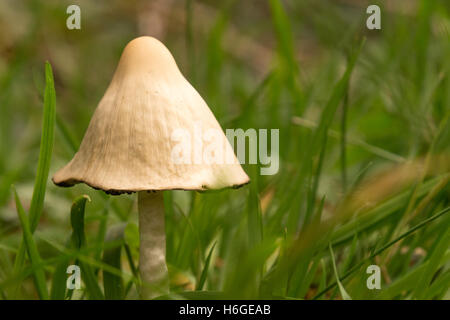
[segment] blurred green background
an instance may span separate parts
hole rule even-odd
[[[14,264],[23,233],[11,187],[14,183],[25,210],[29,211],[36,175],[43,119],[44,63],[48,60],[53,68],[56,93],[56,132],[49,176],[70,160],[77,149],[96,106],[108,86],[124,46],[136,36],[149,35],[158,38],[169,48],[184,75],[204,98],[223,128],[280,128],[280,172],[273,176],[260,176],[258,165],[243,165],[252,183],[240,189],[208,194],[179,191],[165,192],[167,252],[173,298],[199,298],[398,299],[450,299],[450,216],[446,213],[449,207],[450,131],[450,2],[422,0],[371,1],[344,0],[196,1],[192,0],[118,1],[48,1],[4,0],[0,2],[0,299],[39,299],[33,276],[37,272],[28,259],[17,274]],[[102,298],[137,299],[139,283],[135,275],[138,262],[137,208],[135,195],[108,196],[81,184],[69,189],[55,187],[48,178],[42,214],[34,236],[49,291],[54,285],[59,266],[81,258],[64,249],[71,233],[70,206],[79,195],[89,195],[85,216],[86,249],[79,253],[92,271],[92,282],[73,292],[64,292],[62,297],[77,299]],[[66,8],[73,3],[81,7],[81,30],[66,29]],[[367,5],[378,4],[381,8],[381,30],[366,29]],[[366,268],[373,263],[381,267],[381,290],[368,290]],[[111,283],[119,288],[110,292]],[[336,286],[337,276],[343,280]]]

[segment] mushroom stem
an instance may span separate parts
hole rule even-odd
[[[141,295],[143,299],[151,299],[163,294],[167,294],[169,290],[168,279],[168,272],[165,259],[166,252],[164,208],[163,197],[163,192],[155,192],[139,191],[138,196],[139,226],[140,236],[140,256],[139,267],[142,284],[141,291]]]

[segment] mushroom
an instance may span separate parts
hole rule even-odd
[[[67,165],[54,174],[52,180],[56,185],[67,187],[81,182],[114,195],[125,193],[138,192],[139,229],[140,233],[140,275],[142,283],[141,295],[145,300],[168,292],[168,274],[165,258],[165,230],[163,198],[163,191],[176,189],[202,191],[239,187],[249,182],[249,178],[243,170],[219,124],[203,99],[183,76],[169,50],[157,39],[150,37],[139,37],[128,43],[123,52],[111,83],[96,109],[77,153]],[[193,142],[194,149],[206,139],[198,139],[199,125],[206,130],[215,132],[215,147],[209,152],[228,155],[227,161],[198,161],[199,152],[190,150],[189,146],[192,136],[198,136]],[[184,144],[179,142],[178,138],[184,139]]]

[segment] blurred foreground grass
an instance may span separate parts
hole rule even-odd
[[[183,73],[208,103],[223,128],[280,128],[280,173],[261,177],[258,164],[244,166],[252,182],[241,189],[208,194],[179,191],[165,192],[167,250],[173,298],[208,299],[222,298],[393,299],[450,299],[450,189],[450,76],[450,10],[448,1],[384,1],[379,3],[382,9],[382,30],[370,31],[365,28],[366,1],[226,1],[219,6],[211,1],[77,1],[82,11],[82,30],[69,32],[65,27],[67,1],[7,1],[0,3],[0,295],[1,299],[79,298],[138,299],[138,246],[136,198],[133,194],[111,197],[82,185],[67,189],[56,188],[46,177],[45,166],[49,164],[50,175],[68,161],[76,151],[93,112],[109,82],[125,43],[142,34],[160,38],[172,51]],[[82,266],[82,290],[65,290],[66,266],[76,263]],[[381,266],[381,290],[368,290],[366,267],[374,264]],[[44,61],[52,63],[56,93],[56,119],[52,118],[50,67],[44,77]],[[53,152],[51,147],[53,122],[56,128]],[[10,185],[14,184],[19,196],[15,199]],[[342,279],[336,287],[336,276]]]

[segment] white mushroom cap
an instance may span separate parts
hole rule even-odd
[[[250,181],[236,158],[232,149],[219,124],[203,99],[182,75],[168,49],[159,41],[151,37],[140,37],[131,41],[124,50],[113,78],[105,94],[95,112],[78,151],[70,162],[53,176],[53,183],[62,186],[70,186],[83,182],[90,186],[114,194],[127,192],[176,189],[193,190],[206,190],[240,186]],[[175,132],[183,132],[194,138],[200,124],[203,133],[209,130],[220,133],[214,140],[220,154],[233,155],[226,161],[202,161],[174,162],[173,154],[180,142],[173,139]],[[199,156],[195,150],[190,154],[189,159]],[[186,137],[180,137],[189,141],[193,140]],[[191,142],[193,149],[196,143]]]

